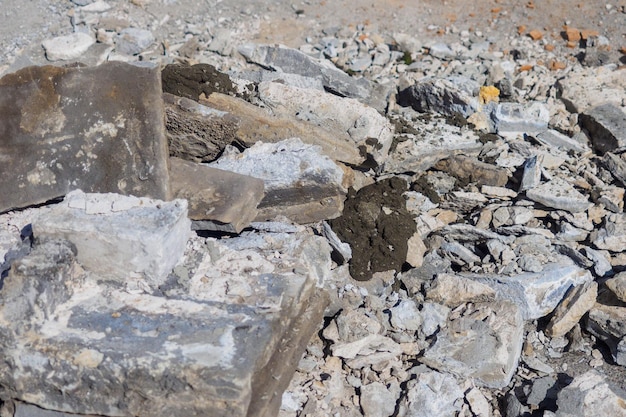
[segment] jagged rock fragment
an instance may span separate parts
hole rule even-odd
[[[479,86],[475,81],[462,77],[444,78],[428,78],[421,80],[415,84],[401,91],[398,96],[399,105],[412,107],[415,111],[424,112],[430,111],[451,116],[455,114],[459,114],[466,118],[477,111],[479,107],[479,102],[477,97]]]
[[[522,348],[523,336],[523,318],[518,308],[512,303],[508,301],[496,301],[489,303],[475,303],[466,316],[448,320],[447,326],[440,331],[434,344],[428,349],[420,360],[424,364],[443,372],[451,373],[463,379],[472,378],[479,384],[491,388],[502,388],[508,385],[517,367]]]
[[[304,224],[337,217],[341,214],[346,191],[343,185],[344,171],[328,157],[321,155],[319,147],[305,144],[297,137],[273,144],[260,142],[240,154],[229,154],[210,164],[212,167],[262,179],[265,187],[265,196],[258,206],[257,221],[269,220],[279,215],[283,215],[295,222]]]
[[[419,374],[416,380],[410,381],[407,387],[407,391],[408,411],[407,416],[412,417],[426,417],[450,415],[454,415],[460,410],[463,396],[463,392],[456,381],[455,378],[447,374],[429,370]]]
[[[393,127],[389,121],[374,109],[354,99],[340,98],[322,91],[298,88],[274,82],[263,82],[258,87],[260,100],[275,114],[285,117],[294,117],[337,132],[347,132],[353,142],[353,146],[359,149],[362,155],[369,154],[377,164],[382,164],[385,160],[390,149],[393,137]]]
[[[626,397],[619,391],[615,390],[605,377],[601,375],[595,370],[592,370],[576,377],[569,385],[559,392],[557,402],[558,408],[556,412],[556,417],[598,417],[609,416],[622,417],[626,416],[626,409],[624,405],[626,401]]]
[[[195,221],[191,228],[205,230],[216,230],[233,233],[239,233],[243,228],[248,226],[258,215],[257,207],[264,195],[264,183],[262,179],[213,168],[176,158],[170,158],[170,175],[172,192],[175,198],[188,200],[189,218]]]
[[[582,194],[567,182],[559,178],[555,178],[551,180],[526,191],[526,197],[545,206],[557,209],[566,210],[572,213],[577,213],[587,210],[591,204],[586,196]]]
[[[582,127],[587,130],[594,150],[601,155],[619,148],[626,146],[626,112],[621,108],[610,103],[606,103],[589,109],[579,115],[579,122]]]
[[[87,194],[77,190],[68,194],[62,202],[42,211],[33,222],[33,234],[40,239],[66,239],[76,246],[78,260],[84,268],[104,279],[125,284],[139,279],[153,289],[164,282],[167,276],[183,254],[185,244],[190,234],[190,222],[187,216],[187,203],[184,199],[169,202],[112,194]]]
[[[553,315],[546,329],[546,334],[551,337],[559,337],[563,336],[577,324],[585,313],[591,309],[595,303],[597,295],[597,283],[592,281],[572,288],[565,296],[555,310]]]

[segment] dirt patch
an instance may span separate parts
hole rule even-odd
[[[353,278],[360,281],[365,281],[372,278],[373,273],[391,270],[400,271],[406,259],[407,251],[407,242],[416,230],[416,225],[412,217],[407,210],[405,200],[402,194],[407,190],[408,184],[402,178],[393,177],[362,188],[357,192],[350,188],[345,204],[343,216],[331,221],[331,226],[341,239],[351,244],[353,257],[350,263],[350,273]]]
[[[208,64],[199,64],[191,66],[179,64],[166,65],[162,72],[162,85],[163,91],[168,93],[198,101],[201,94],[204,94],[207,98],[210,94],[215,92],[234,95],[235,91],[228,75],[220,72],[214,67]]]

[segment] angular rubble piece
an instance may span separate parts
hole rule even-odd
[[[47,410],[41,408],[30,404],[19,401],[13,401],[12,407],[13,407],[15,411],[12,417],[99,417],[94,415],[86,415],[82,414],[78,416],[75,414],[70,414],[62,412]]]
[[[529,104],[511,103],[499,103],[491,114],[491,117],[495,125],[496,132],[502,136],[514,138],[526,134],[531,134],[541,132],[546,130],[550,119],[550,112],[545,104],[538,102],[533,102]]]
[[[85,269],[104,279],[126,284],[139,280],[154,289],[163,283],[174,266],[183,254],[185,244],[191,233],[191,225],[187,215],[187,203],[184,199],[168,202],[115,194],[90,194],[78,190],[68,193],[63,202],[42,210],[32,224],[34,236],[39,239],[66,239],[76,246],[77,259]]]
[[[309,77],[320,78],[325,88],[346,97],[365,99],[369,98],[371,94],[371,85],[365,78],[356,79],[337,68],[330,62],[317,60],[312,58],[300,51],[280,45],[278,46],[246,44],[240,46],[238,50],[248,61],[279,72],[298,74]]]
[[[598,285],[595,281],[590,281],[581,285],[571,288],[556,308],[550,321],[546,329],[546,334],[552,338],[564,336],[568,332],[579,322],[583,315],[587,313],[594,305],[596,301]]]
[[[483,185],[480,190],[482,194],[484,194],[488,197],[498,198],[504,200],[512,199],[517,197],[518,193],[516,191],[503,187]]]
[[[534,155],[525,160],[522,177],[518,191],[521,192],[529,190],[534,188],[540,185],[541,178],[542,164],[542,159],[538,155]]]
[[[238,119],[230,114],[203,105],[193,100],[167,93],[163,93],[163,98],[165,109],[165,123],[170,155],[195,162],[210,162],[216,159],[226,146],[237,141]]]
[[[1,347],[3,358],[15,364],[15,368],[4,367],[0,371],[4,402],[16,399],[47,409],[70,413],[118,416],[188,416],[193,415],[267,417],[276,415],[281,398],[307,342],[322,320],[327,297],[317,287],[330,272],[329,248],[323,239],[300,229],[295,233],[250,233],[246,236],[227,239],[229,247],[214,239],[196,243],[210,246],[209,253],[192,265],[193,276],[175,278],[162,290],[175,296],[153,295],[137,290],[130,291],[101,281],[93,274],[85,275],[73,259],[70,242],[49,240],[37,245],[32,254],[16,262],[1,292],[0,320],[5,331]],[[67,381],[73,381],[72,390],[67,390]],[[30,368],[33,361],[42,365]]]
[[[587,145],[576,140],[553,129],[548,129],[538,133],[534,137],[541,143],[551,148],[558,148],[567,151],[586,152],[589,148]]]
[[[599,187],[596,187],[592,190],[591,197],[597,204],[601,204],[608,210],[615,213],[622,213],[624,208],[624,200],[625,192],[624,188],[615,186],[603,186]]]
[[[522,350],[524,323],[520,310],[511,302],[502,300],[485,303],[472,303],[460,317],[453,318],[449,317],[446,325],[438,334],[435,342],[419,360],[430,367],[440,371],[450,373],[462,379],[473,378],[476,383],[486,387],[500,389],[508,385],[517,367]]]
[[[465,277],[445,273],[438,274],[426,292],[426,299],[454,308],[466,302],[486,302],[495,299],[495,290],[491,287],[487,285]]]
[[[626,397],[621,389],[612,386],[606,379],[606,378],[593,369],[587,372],[574,378],[570,384],[559,392],[557,402],[557,410],[554,417],[603,417],[607,416],[618,417],[626,417],[626,409],[624,405]]]
[[[258,84],[262,82],[280,82],[294,87],[308,89],[314,89],[324,91],[324,86],[320,78],[302,76],[297,74],[280,72],[265,70],[260,70],[256,71],[248,71],[232,73],[228,73],[232,76],[239,79],[244,79]]]
[[[259,142],[242,153],[225,155],[208,166],[262,179],[265,185],[265,196],[258,206],[257,221],[270,220],[280,214],[297,223],[306,224],[337,217],[341,214],[346,193],[343,183],[344,171],[328,157],[321,155],[319,147],[305,144],[298,138],[293,138],[273,144]]]
[[[213,93],[206,99],[201,99],[200,103],[219,110],[228,112],[240,120],[236,135],[238,140],[250,146],[258,141],[269,142],[273,143],[293,137],[298,137],[305,143],[320,146],[324,154],[334,160],[354,165],[361,165],[365,160],[365,156],[361,155],[347,132],[332,131],[292,117],[274,117],[265,110],[240,99],[219,93]]]
[[[603,227],[595,231],[590,234],[590,240],[596,248],[618,253],[623,251],[626,246],[626,213],[612,213],[605,217],[605,221]]]
[[[580,126],[585,129],[588,133],[594,150],[602,155],[607,152],[626,146],[626,111],[622,108],[610,103],[606,103],[588,109],[581,113],[578,118]]]
[[[15,208],[46,202],[79,188],[87,192],[111,192],[144,196],[166,200],[170,197],[167,157],[168,153],[158,70],[154,68],[143,68],[121,63],[109,63],[90,68],[28,67],[0,79],[0,158],[3,162],[3,179],[0,183],[0,212]]]
[[[558,263],[549,263],[544,266],[543,271],[536,273],[528,272],[512,276],[481,274],[460,274],[463,276],[491,286],[496,292],[496,298],[511,300],[518,306],[525,320],[533,320],[544,316],[553,311],[571,286],[576,286],[593,280],[590,272],[573,265]]]
[[[397,397],[396,393],[389,391],[386,385],[381,382],[373,382],[360,387],[360,405],[363,410],[364,417],[385,417],[393,415],[396,407]]]
[[[43,40],[42,45],[46,54],[46,58],[50,61],[69,60],[73,60],[81,57],[96,41],[94,38],[87,33],[77,32],[67,35],[59,36],[51,39]]]
[[[352,140],[355,148],[359,149],[362,154],[368,153],[378,165],[385,161],[393,140],[393,127],[387,118],[378,113],[375,109],[364,104],[354,99],[342,98],[318,90],[302,89],[273,82],[265,82],[258,85],[259,98],[274,114],[284,117],[294,117],[337,132],[347,132]]]
[[[409,381],[407,388],[407,417],[420,417],[449,416],[456,415],[460,411],[463,400],[463,391],[453,376],[435,371],[429,370],[425,370],[417,375],[417,379]]]
[[[586,330],[607,345],[611,352],[614,361],[619,365],[626,366],[626,303],[623,302],[610,291],[600,292],[596,302],[589,312],[586,322]]]
[[[526,191],[526,197],[547,207],[564,210],[574,213],[582,212],[588,209],[592,204],[589,202],[587,197],[579,192],[571,185],[566,181],[559,178],[555,178],[551,180]]]
[[[138,28],[129,27],[121,30],[115,40],[116,48],[115,47],[116,52],[127,55],[137,55],[144,51],[155,41],[155,37],[150,30]]]
[[[435,169],[444,171],[455,177],[462,183],[474,183],[479,186],[485,185],[490,186],[503,187],[508,181],[509,174],[508,170],[486,163],[480,161],[474,158],[463,155],[456,155],[437,162],[434,166]]]
[[[608,279],[605,283],[608,288],[615,294],[615,296],[623,302],[626,302],[626,272],[621,272],[617,274],[612,278]]]
[[[565,104],[568,110],[573,113],[582,113],[590,108],[607,103],[611,103],[617,106],[622,106],[624,93],[626,86],[625,76],[622,70],[616,70],[610,66],[605,66],[596,68],[585,68],[573,71],[563,78],[557,81],[557,87],[561,92],[561,99]]]
[[[601,162],[604,167],[607,168],[610,173],[622,186],[626,186],[626,162],[622,157],[623,154],[617,155],[610,152],[606,152],[603,157]]]
[[[398,93],[398,102],[401,106],[410,107],[419,112],[433,112],[451,116],[455,114],[459,114],[466,118],[477,111],[480,107],[477,95],[480,86],[474,81],[465,77],[433,78],[428,77],[423,79],[403,90]]]
[[[445,123],[438,115],[431,118],[412,123],[417,132],[406,140],[399,143],[389,156],[384,166],[384,172],[394,174],[410,172],[420,173],[433,167],[438,161],[453,156],[457,151],[461,151],[468,156],[478,155],[483,145],[479,141],[479,137],[473,130],[455,126]]]
[[[176,158],[170,158],[170,175],[171,187],[174,198],[187,199],[189,207],[188,217],[192,220],[192,229],[199,230],[212,230],[233,233],[238,233],[252,222],[258,215],[257,207],[264,196],[264,183],[262,179],[213,168]]]

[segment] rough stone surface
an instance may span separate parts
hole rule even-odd
[[[126,28],[121,31],[116,39],[116,51],[123,54],[130,55],[136,55],[142,52],[150,46],[155,40],[154,36],[151,31],[145,29],[135,28]]]
[[[130,285],[141,282],[154,289],[165,281],[168,275],[183,254],[185,244],[190,234],[190,222],[187,216],[187,203],[184,199],[169,202],[112,194],[86,194],[78,190],[68,194],[62,203],[57,204],[42,212],[33,222],[33,234],[40,239],[66,239],[76,246],[78,260],[84,268],[104,279]]]
[[[564,388],[558,395],[556,417],[593,417],[610,416],[621,417],[626,416],[626,407],[623,406],[626,402],[626,395],[616,393],[611,386],[602,375],[595,371],[589,371],[584,374],[574,378],[571,384]]]
[[[567,182],[561,179],[556,178],[552,180],[528,190],[525,195],[530,199],[548,207],[565,210],[575,213],[584,211],[590,207],[590,204],[587,197],[582,194]]]
[[[522,348],[523,334],[523,319],[519,310],[513,303],[506,301],[498,301],[491,303],[476,303],[469,310],[466,315],[458,318],[449,318],[446,327],[440,331],[433,346],[428,349],[420,361],[425,364],[440,371],[451,373],[461,378],[473,378],[478,384],[493,388],[502,388],[508,385],[516,369]],[[480,318],[472,318],[469,312]]]
[[[195,162],[210,162],[216,159],[226,146],[235,142],[237,138],[236,133],[239,123],[237,118],[227,113],[204,106],[192,100],[164,93],[163,98],[165,104],[166,128],[166,134],[168,141],[170,155]]]
[[[237,98],[213,92],[206,100],[201,100],[201,103],[220,110],[228,112],[239,119],[239,126],[237,132],[237,139],[249,146],[251,146],[258,141],[273,143],[294,137],[299,137],[304,143],[320,146],[325,155],[335,160],[355,165],[359,165],[365,161],[365,156],[360,154],[349,134],[345,132],[332,131],[308,122],[288,117],[274,117],[265,110]]]
[[[463,399],[463,392],[455,380],[452,376],[434,371],[428,371],[419,374],[416,380],[409,383],[407,395],[408,403],[408,411],[407,415],[411,417],[425,417],[451,415],[455,415],[460,409],[459,401]]]
[[[308,121],[318,126],[324,126],[340,132],[347,132],[353,141],[353,146],[360,150],[362,154],[368,153],[379,165],[384,161],[390,148],[393,137],[393,127],[386,118],[382,116],[373,108],[352,99],[343,99],[327,93],[316,90],[297,88],[274,82],[259,84],[259,97],[275,114],[294,117],[300,120]]]
[[[594,231],[590,236],[592,243],[598,248],[608,250],[614,252],[621,252],[626,246],[626,214],[622,213],[618,214],[612,214],[606,217],[604,226],[598,230]]]
[[[546,131],[550,117],[549,109],[543,104],[538,102],[534,102],[528,105],[513,103],[499,103],[491,114],[497,133],[501,135],[514,136]]]
[[[609,103],[604,104],[588,109],[579,115],[579,121],[581,126],[588,131],[591,142],[595,151],[601,154],[626,146],[626,112],[619,107]]]
[[[463,183],[474,183],[480,186],[484,185],[502,187],[508,182],[508,173],[505,169],[489,164],[482,162],[470,157],[461,155],[457,155],[440,161],[435,164],[434,168],[447,172]]]
[[[575,326],[579,322],[583,315],[587,313],[594,305],[596,300],[598,284],[593,281],[573,288],[567,293],[555,310],[553,315],[546,329],[546,334],[553,338],[563,336]]]
[[[626,273],[622,272],[610,279],[605,282],[606,285],[621,301],[626,302]]]
[[[328,158],[320,154],[320,148],[312,145],[305,144],[295,137],[275,144],[265,144],[260,142],[240,154],[225,155],[209,166],[261,179],[265,182],[265,196],[258,207],[257,220],[269,220],[278,215],[283,215],[296,222],[304,224],[332,218],[339,216],[342,210],[346,191],[343,185],[343,170]]]
[[[0,192],[3,196],[0,206],[0,211],[41,203],[64,195],[78,187],[86,192],[111,192],[144,196],[166,200],[170,197],[167,164],[168,153],[163,121],[163,109],[158,71],[120,63],[108,63],[98,67],[87,68],[29,67],[0,79],[0,142],[0,158],[3,162],[3,180],[0,184]]]
[[[573,265],[566,265],[555,263],[549,263],[543,267],[543,271],[534,273],[528,272],[522,274],[509,276],[472,275],[468,277],[484,283],[495,289],[496,296],[513,301],[519,308],[525,320],[543,317],[553,311],[572,285],[579,285],[592,280],[590,272]]]
[[[32,253],[16,263],[1,289],[2,355],[13,366],[0,368],[4,399],[14,398],[50,410],[71,413],[118,416],[191,415],[233,416],[276,416],[282,392],[288,383],[306,343],[321,319],[326,297],[316,288],[330,270],[329,247],[322,239],[301,231],[294,233],[249,234],[223,243],[212,238],[203,243],[211,247],[211,253],[189,265],[195,271],[187,278],[172,282],[156,295],[138,289],[105,284],[95,275],[85,274],[75,260],[71,245],[66,241],[48,240],[37,245]],[[84,377],[93,383],[75,385],[71,392],[66,391],[67,381],[77,381]],[[281,250],[281,260],[266,257]]]
[[[561,98],[570,111],[577,113],[582,113],[595,106],[607,103],[611,103],[615,105],[622,106],[622,100],[623,92],[626,87],[626,83],[623,72],[605,65],[604,67],[579,69],[578,71],[574,71],[558,81],[557,85],[562,93]]]
[[[364,79],[356,80],[326,61],[318,61],[297,50],[281,46],[275,46],[247,44],[240,47],[239,51],[246,59],[263,67],[270,68],[275,71],[298,74],[309,77],[318,77],[322,79],[324,87],[342,96],[358,98],[368,98],[370,94],[369,82]]]
[[[216,230],[239,234],[243,228],[248,226],[258,215],[257,207],[264,196],[264,184],[262,179],[252,177],[218,169],[176,158],[170,158],[170,175],[172,192],[175,198],[188,200],[189,218],[196,221],[191,228],[205,230]]]
[[[422,112],[432,111],[448,115],[460,114],[466,118],[478,110],[479,106],[477,95],[479,87],[474,81],[460,77],[447,79],[435,78],[431,78],[422,80],[400,92],[398,99],[399,103],[404,106],[410,106],[417,111]]]
[[[495,298],[495,292],[493,288],[485,284],[461,276],[449,274],[438,274],[428,290],[426,295],[428,299],[445,305],[449,307],[455,308],[464,303],[469,302],[483,302],[491,300]]]
[[[46,40],[42,44],[42,45],[46,52],[47,59],[51,61],[66,60],[73,60],[81,57],[96,41],[93,37],[88,34],[80,32],[70,34]]]

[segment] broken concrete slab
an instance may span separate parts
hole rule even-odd
[[[238,50],[248,61],[279,72],[299,74],[307,77],[320,78],[325,88],[342,96],[356,98],[365,99],[371,96],[370,83],[365,78],[355,79],[339,69],[329,62],[312,58],[300,51],[280,45],[278,46],[246,44],[239,47]]]
[[[475,303],[460,317],[449,319],[447,325],[438,334],[435,342],[424,354],[420,361],[432,368],[455,375],[462,379],[473,378],[478,384],[492,388],[502,388],[508,385],[516,369],[521,354],[524,324],[521,312],[511,301],[497,301],[490,303]]]
[[[370,154],[377,164],[382,164],[387,157],[393,138],[393,127],[389,121],[374,109],[354,99],[342,98],[317,90],[297,88],[274,82],[263,82],[258,87],[260,100],[271,109],[273,113],[282,116],[295,117],[299,120],[304,120],[337,132],[347,132],[353,142],[353,146],[360,150],[361,154]]]
[[[622,108],[612,104],[606,103],[588,109],[579,115],[579,123],[588,133],[594,150],[602,155],[607,152],[626,146],[626,113]]]
[[[304,143],[320,146],[324,154],[334,160],[354,165],[361,165],[365,160],[366,155],[361,155],[347,132],[331,131],[308,122],[289,117],[275,117],[263,109],[237,98],[213,92],[206,100],[201,100],[200,103],[229,113],[240,120],[236,134],[237,139],[249,146],[253,145],[258,141],[273,143],[294,137],[299,137]]]
[[[193,220],[192,229],[221,231],[231,233],[238,233],[252,222],[258,215],[257,207],[264,196],[264,183],[262,179],[213,168],[208,166],[187,161],[177,158],[170,158],[170,176],[172,193],[175,198],[184,199],[188,201],[189,210],[188,217]]]
[[[298,137],[272,144],[259,142],[240,154],[227,154],[208,166],[262,179],[265,184],[265,196],[258,206],[257,221],[270,220],[277,216],[282,215],[297,223],[305,224],[336,217],[341,214],[346,191],[343,185],[344,171],[329,158],[322,155],[319,147],[305,144]]]
[[[14,366],[0,368],[3,401],[19,400],[56,412],[117,416],[194,415],[268,417],[276,415],[283,391],[291,378],[304,347],[322,319],[327,297],[318,288],[320,277],[330,273],[329,247],[322,238],[300,231],[295,233],[257,233],[221,241],[213,239],[191,242],[190,249],[199,244],[208,244],[212,248],[198,263],[191,258],[189,269],[195,271],[190,278],[175,278],[156,295],[108,284],[93,274],[85,274],[75,262],[71,243],[57,240],[40,241],[31,255],[15,263],[1,291],[0,321],[4,330],[0,348],[3,357]],[[223,277],[235,284],[247,282],[253,290],[241,292],[242,286],[215,286],[212,280]],[[68,391],[68,381],[73,381],[72,390]],[[221,291],[206,291],[211,286]]]
[[[193,100],[167,93],[163,93],[163,98],[165,109],[165,123],[170,155],[176,157],[196,162],[210,162],[216,159],[226,146],[237,140],[238,119],[230,114],[203,105]]]
[[[185,244],[190,234],[190,222],[187,216],[187,202],[183,200],[176,200],[169,202],[112,194],[91,194],[77,190],[69,193],[61,203],[42,209],[37,218],[32,222],[33,234],[39,239],[66,239],[76,246],[77,259],[85,269],[105,279],[131,286],[140,281],[154,289],[163,283],[174,266],[183,254]]]
[[[551,180],[526,191],[526,197],[545,206],[557,209],[566,210],[572,213],[578,213],[587,210],[592,204],[588,201],[588,197],[582,194],[566,181],[559,178],[555,178]]]
[[[431,111],[450,116],[455,114],[459,114],[466,118],[476,112],[480,106],[477,95],[480,86],[474,81],[463,77],[452,77],[448,78],[425,78],[401,91],[398,96],[398,103],[403,106],[410,107],[419,112],[427,112]]]
[[[3,180],[0,184],[0,194],[4,196],[0,204],[0,212],[45,202],[79,188],[86,192],[110,192],[143,196],[167,200],[170,196],[167,162],[168,151],[164,125],[159,73],[156,68],[142,68],[122,63],[110,63],[90,68],[28,67],[0,79],[0,142],[0,158],[3,162]]]

